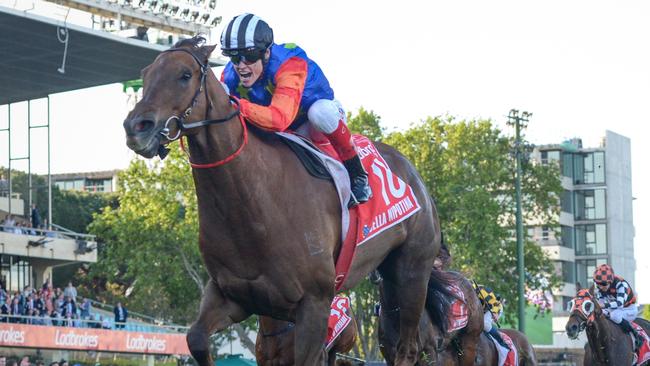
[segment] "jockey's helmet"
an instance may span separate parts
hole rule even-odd
[[[502,305],[501,301],[500,296],[496,295],[494,291],[490,288],[482,285],[474,286],[478,296],[484,308],[485,309],[491,311],[494,315],[498,317],[502,310]]]
[[[221,48],[224,55],[230,57],[242,56],[250,59],[254,55],[263,55],[266,50],[272,45],[274,40],[272,28],[263,20],[254,14],[246,13],[237,16],[232,19],[224,29],[221,35]]]
[[[614,278],[614,272],[611,266],[607,264],[603,264],[598,266],[594,272],[593,277],[593,281],[598,285],[604,286],[605,285],[609,285],[613,282]]]

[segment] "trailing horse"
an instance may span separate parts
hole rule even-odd
[[[599,366],[634,365],[635,356],[634,347],[634,342],[629,334],[622,330],[620,326],[611,321],[605,316],[599,303],[593,298],[593,293],[586,289],[578,290],[576,297],[569,303],[570,309],[570,315],[565,328],[570,339],[577,339],[580,332],[586,330],[588,344],[585,348],[584,364]],[[635,322],[644,329],[646,333],[650,332],[650,322],[638,317]]]
[[[208,66],[208,58],[216,46],[204,46],[200,36],[177,43],[173,48],[163,52],[142,71],[143,96],[123,122],[129,148],[147,158],[165,154],[165,145],[174,139],[185,136],[197,195],[199,218],[199,245],[205,265],[210,277],[202,298],[198,317],[186,335],[190,352],[201,366],[213,366],[208,346],[209,335],[256,314],[296,323],[294,357],[297,365],[322,365],[325,359],[323,340],[326,336],[328,310],[335,292],[335,261],[341,249],[342,213],[336,189],[330,182],[313,178],[306,170],[291,149],[276,135],[250,125],[241,117],[236,101],[231,99]],[[376,147],[392,171],[410,186],[420,206],[419,211],[359,246],[340,292],[351,288],[378,266],[385,286],[398,295],[401,312],[396,357],[396,365],[413,365],[417,357],[417,325],[424,306],[431,268],[440,244],[440,230],[437,212],[421,178],[412,164],[393,148],[377,142]]]
[[[498,351],[494,342],[483,330],[483,310],[479,299],[470,281],[460,274],[455,272],[443,272],[452,278],[451,283],[456,283],[462,291],[468,315],[467,324],[464,328],[448,332],[449,316],[452,312],[448,303],[444,302],[443,306],[427,307],[427,311],[423,313],[419,325],[420,346],[419,351],[419,359],[416,365],[443,365],[447,366],[468,365],[498,366]],[[387,294],[380,284],[380,300],[382,309],[379,315],[379,339],[381,352],[389,365],[393,365],[397,331],[396,317],[400,312],[394,297]],[[537,366],[536,356],[534,350],[523,333],[510,329],[499,329],[504,333],[509,336],[517,350],[518,366]],[[436,282],[432,280],[427,297],[432,299],[441,297],[453,300],[453,295],[445,288],[441,288]]]
[[[480,302],[474,290],[470,281],[457,272],[452,272],[433,270],[427,296],[427,302],[431,302],[431,306],[426,307],[427,311],[422,314],[419,325],[420,343],[418,365],[438,364],[438,353],[444,350],[454,348],[456,357],[462,365],[474,365],[478,341],[483,328],[483,318]],[[380,349],[388,364],[394,365],[399,325],[398,320],[403,310],[399,307],[399,294],[390,291],[379,282],[381,310],[379,316],[379,335]],[[452,312],[452,303],[459,299],[460,296],[464,304],[467,317],[465,326],[459,329],[450,330],[449,317]],[[450,290],[449,284],[454,284],[462,293],[462,297]],[[445,278],[445,281],[438,281],[434,278]],[[433,302],[441,304],[434,307]],[[441,286],[441,282],[448,284]]]

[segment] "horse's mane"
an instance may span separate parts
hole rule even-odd
[[[448,322],[448,317],[451,310],[451,303],[454,299],[458,299],[457,295],[449,288],[454,284],[460,284],[454,272],[432,270],[428,284],[428,290],[426,296],[426,309],[433,323],[443,332],[447,332]]]
[[[182,39],[175,43],[172,47],[173,48],[189,48],[194,50],[198,50],[202,48],[206,42],[206,38],[200,35],[199,35],[194,36],[194,37],[186,39]]]

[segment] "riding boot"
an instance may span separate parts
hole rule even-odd
[[[505,342],[501,335],[496,327],[497,326],[493,326],[489,332],[488,332],[499,344],[507,349],[510,349],[509,345]]]
[[[340,120],[337,127],[332,133],[325,135],[329,140],[341,159],[350,177],[351,189],[353,196],[350,201],[349,207],[368,201],[372,195],[368,182],[368,176],[361,162],[354,145],[351,134],[344,121]]]
[[[368,181],[368,175],[363,167],[359,157],[356,154],[354,157],[343,162],[343,163],[347,170],[350,177],[351,186],[351,190],[355,200],[360,204],[368,201],[373,196]]]
[[[626,319],[623,319],[620,324],[621,327],[624,331],[632,334],[634,338],[634,352],[637,352],[642,345],[643,341],[638,333]]]

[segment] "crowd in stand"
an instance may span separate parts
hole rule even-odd
[[[25,286],[23,291],[16,291],[12,294],[6,291],[4,285],[0,284],[0,322],[18,323],[36,325],[46,325],[79,327],[112,328],[110,321],[104,321],[103,317],[96,319],[91,315],[92,307],[90,300],[86,298],[78,305],[76,301],[77,297],[77,290],[70,282],[64,290],[53,288],[51,283],[47,282],[37,291],[30,286]]]
[[[0,366],[45,366],[45,362],[41,359],[37,359],[31,360],[29,356],[24,356],[21,358],[8,357],[0,354]],[[48,366],[69,366],[69,362],[65,359],[61,359],[63,360],[50,362]],[[80,364],[76,364],[73,366],[77,366]],[[99,365],[98,363],[95,365]]]
[[[44,235],[49,237],[53,237],[54,233],[48,230],[47,218],[42,220],[36,204],[33,204],[29,221],[20,219],[16,220],[15,216],[8,214],[0,223],[0,231],[17,234],[38,235]]]

